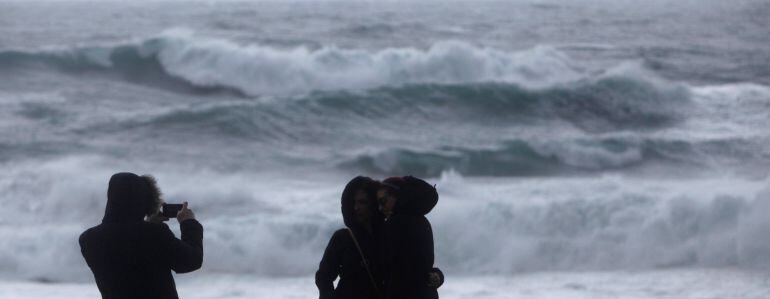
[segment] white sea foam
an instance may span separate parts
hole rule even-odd
[[[442,200],[429,217],[433,225],[436,243],[437,265],[454,274],[510,274],[533,271],[558,270],[652,269],[662,267],[727,267],[770,268],[763,257],[770,251],[770,245],[763,236],[770,227],[768,181],[697,179],[683,182],[617,177],[594,178],[528,179],[501,178],[497,179],[466,178],[449,171],[439,179],[428,179],[438,185]],[[127,168],[156,174],[169,202],[188,200],[204,225],[206,254],[203,272],[279,276],[307,275],[314,271],[331,233],[342,225],[339,209],[339,194],[348,177],[338,174],[317,175],[296,179],[270,172],[242,172],[227,174],[202,170],[191,176],[188,171],[168,169],[152,171],[152,166],[114,162],[109,168]],[[3,241],[0,245],[2,254],[0,276],[56,281],[81,281],[89,276],[76,242],[79,231],[100,222],[108,173],[104,159],[69,159],[40,164],[39,170],[10,170],[0,178],[7,201],[1,216]],[[88,174],[78,169],[90,169]]]
[[[304,48],[280,49],[258,45],[240,45],[224,40],[195,38],[188,34],[173,31],[162,35],[158,57],[169,72],[199,85],[233,86],[252,94],[302,93],[314,90],[347,89],[360,89],[409,83],[514,82],[534,86],[542,86],[576,79],[579,74],[570,64],[569,58],[552,47],[538,47],[524,52],[509,52],[488,48],[477,47],[464,42],[456,41],[438,43],[427,49],[393,48],[371,51],[352,49],[343,49],[332,46],[315,49]]]
[[[57,48],[33,51],[8,50],[0,52],[0,61],[19,63],[26,61],[38,61],[64,68],[72,68],[78,71],[89,68],[124,68],[117,72],[135,72],[142,67],[154,72],[153,63],[157,61],[163,67],[162,71],[200,87],[224,87],[236,89],[251,95],[286,95],[303,94],[311,91],[348,89],[357,90],[406,84],[435,83],[451,84],[456,83],[498,82],[513,83],[535,88],[581,79],[582,74],[567,55],[553,47],[539,46],[523,51],[510,51],[478,46],[461,41],[442,41],[424,49],[407,47],[370,50],[337,47],[332,45],[316,48],[301,47],[287,48],[256,44],[239,44],[228,40],[203,37],[184,29],[175,29],[149,39],[112,46],[90,46],[71,48]],[[164,74],[152,74],[153,78]]]

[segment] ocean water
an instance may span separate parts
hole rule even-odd
[[[643,1],[578,0],[430,1],[0,1],[0,211],[0,298],[98,298],[98,292],[76,244],[79,233],[101,221],[109,176],[120,171],[155,174],[168,202],[188,201],[205,228],[205,263],[199,272],[176,276],[184,298],[307,298],[317,296],[312,277],[331,233],[342,226],[338,199],[345,183],[359,173],[377,178],[413,174],[436,184],[442,198],[428,217],[434,228],[436,263],[448,277],[439,294],[444,298],[770,298],[770,17],[770,4],[762,0]]]

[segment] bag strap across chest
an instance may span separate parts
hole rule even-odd
[[[374,278],[369,266],[369,263],[364,254],[353,232],[350,228],[347,228],[347,230],[352,239],[354,244],[358,251],[361,257],[362,261],[362,262],[369,277],[373,287],[379,298],[382,298],[382,294],[380,292],[375,279]]]

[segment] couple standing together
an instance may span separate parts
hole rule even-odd
[[[439,197],[435,188],[423,180],[410,176],[389,178],[381,182],[359,176],[350,181],[343,190],[341,202],[342,215],[347,228],[335,231],[325,251],[315,278],[321,299],[431,299],[438,298],[437,288],[443,283],[443,272],[433,267],[434,253],[432,228],[425,216],[437,203]],[[339,275],[339,281],[335,289],[333,282]]]

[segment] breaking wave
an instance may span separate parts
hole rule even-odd
[[[122,78],[147,84],[168,85],[176,89],[212,89],[223,88],[235,90],[247,95],[276,95],[301,94],[317,90],[364,89],[405,84],[434,83],[449,84],[483,82],[509,82],[536,87],[574,80],[580,77],[580,72],[574,68],[566,55],[551,47],[537,47],[528,51],[514,52],[479,47],[456,41],[440,42],[426,49],[404,48],[391,48],[374,51],[343,49],[332,46],[311,49],[306,47],[282,48],[256,44],[242,45],[226,40],[199,38],[185,31],[171,31],[157,37],[122,45],[81,47],[35,51],[0,51],[0,68],[23,67],[38,65],[53,67],[72,73],[95,71],[107,71],[121,76]]]
[[[451,274],[508,274],[531,271],[646,269],[674,267],[721,267],[770,268],[766,258],[770,245],[765,235],[770,226],[770,197],[766,182],[703,180],[665,182],[661,181],[629,180],[618,177],[573,178],[547,181],[532,179],[478,183],[448,171],[439,178],[428,180],[439,188],[442,202],[429,216],[433,226],[438,266]],[[193,176],[167,172],[158,174],[162,181],[167,198],[189,200],[206,228],[204,272],[279,276],[308,275],[314,272],[329,237],[342,223],[337,202],[345,179],[309,180],[288,180],[247,173],[197,173]],[[40,175],[17,169],[0,178],[14,200],[8,203],[10,211],[0,212],[0,230],[6,241],[0,244],[0,276],[47,281],[89,280],[90,275],[78,251],[77,235],[87,227],[98,223],[104,208],[106,182],[111,170],[93,169],[97,172],[83,175],[73,165],[92,165],[80,158],[41,165],[47,172]]]
[[[681,118],[682,107],[689,104],[690,88],[686,85],[665,81],[637,64],[626,64],[598,73],[585,72],[574,66],[569,57],[554,48],[543,46],[523,51],[509,51],[480,47],[457,41],[440,42],[426,49],[390,48],[373,51],[337,48],[332,46],[311,49],[305,47],[281,48],[255,44],[241,45],[227,40],[198,38],[187,32],[171,31],[160,36],[122,45],[80,47],[32,51],[0,50],[0,71],[21,68],[53,68],[72,75],[103,74],[134,83],[185,93],[226,93],[249,98],[275,97],[295,101],[277,112],[283,114],[304,113],[320,104],[322,111],[311,111],[329,116],[344,111],[375,118],[401,112],[424,112],[421,117],[465,120],[478,119],[497,121],[502,124],[529,122],[541,119],[562,120],[588,131],[655,128],[669,125]],[[161,121],[180,120],[195,122],[197,113],[206,118],[214,114],[223,119],[230,113],[244,115],[238,106],[225,102],[226,108],[214,104],[202,109],[172,111]],[[253,109],[264,109],[259,104]]]
[[[759,233],[770,227],[768,203],[770,194],[761,182],[753,187],[738,184],[745,192],[722,190],[712,182],[693,182],[680,187],[687,195],[657,187],[655,194],[638,191],[629,186],[619,189],[612,182],[603,187],[593,182],[572,182],[566,180],[553,185],[540,185],[536,182],[522,182],[538,185],[540,190],[524,195],[515,191],[489,196],[501,199],[482,203],[469,198],[451,203],[446,214],[435,215],[432,221],[436,227],[441,227],[436,242],[441,254],[440,261],[450,265],[451,270],[462,272],[503,274],[532,271],[643,269],[686,267],[732,267],[770,269],[770,265],[764,257],[770,251],[770,242]],[[589,190],[580,190],[586,183],[592,186]],[[562,200],[552,200],[562,196]]]

